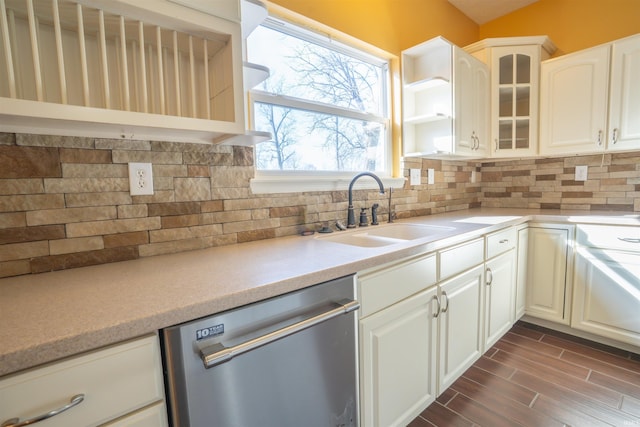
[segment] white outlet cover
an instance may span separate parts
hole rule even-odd
[[[150,163],[129,163],[129,175],[130,195],[154,195],[152,164]]]
[[[410,185],[420,185],[421,183],[421,170],[419,169],[410,169]]]
[[[427,180],[429,185],[431,185],[435,183],[435,172],[433,168],[429,168],[427,171]]]
[[[580,165],[582,166],[576,166],[575,171],[575,181],[587,181],[588,175],[588,166],[584,165]]]

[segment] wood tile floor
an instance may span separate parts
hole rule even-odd
[[[490,427],[512,426],[571,427],[593,426],[640,427],[640,355],[608,347],[519,321],[507,334],[417,418],[410,423],[409,427],[457,426]]]

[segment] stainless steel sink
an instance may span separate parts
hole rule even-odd
[[[412,240],[435,236],[455,229],[452,227],[416,224],[388,224],[390,225],[372,226],[365,228],[360,228],[353,231],[339,232],[326,235],[321,235],[315,238],[322,240],[354,246],[365,247],[375,247],[384,246],[406,242]]]

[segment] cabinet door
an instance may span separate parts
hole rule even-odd
[[[610,47],[605,45],[543,62],[541,67],[540,122],[540,154],[571,154],[602,151],[605,147],[607,107],[608,103],[609,55]]]
[[[526,313],[533,316],[565,324],[569,324],[570,290],[570,282],[567,277],[570,272],[569,266],[570,236],[571,226],[558,225],[557,228],[530,227],[528,231],[528,256],[526,294]]]
[[[640,148],[640,97],[640,46],[640,36],[636,36],[614,43],[612,50],[611,75],[611,90],[609,107],[608,142],[608,150],[624,150]]]
[[[440,295],[441,309],[438,317],[439,329],[439,392],[446,390],[459,376],[482,355],[482,299],[484,266],[481,265],[459,276],[453,278],[440,284]]]
[[[584,247],[580,247],[577,252],[575,275],[573,312],[571,327],[634,345],[640,345],[640,253],[626,252],[610,250],[605,251]]]
[[[518,320],[525,314],[526,300],[526,287],[527,275],[528,253],[528,227],[523,227],[518,230],[517,259],[516,293],[515,298],[515,316],[514,320]]]
[[[454,48],[454,103],[455,153],[461,155],[482,157],[486,155],[488,144],[489,106],[489,76],[487,67],[474,57],[458,48]]]
[[[496,157],[504,157],[537,154],[538,105],[539,81],[540,47],[533,46],[499,47],[493,48],[491,52],[492,62],[492,81],[491,104],[492,108],[491,127],[491,156]]]
[[[485,297],[484,314],[485,318],[484,327],[484,350],[489,348],[510,329],[514,322],[514,312],[516,276],[515,263],[516,263],[515,250],[512,250],[504,254],[487,262],[485,272]]]
[[[361,359],[361,413],[363,426],[404,426],[412,420],[436,398],[435,364],[436,326],[436,286],[430,289],[392,306],[360,321]]]

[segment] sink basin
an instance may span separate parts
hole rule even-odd
[[[453,227],[413,224],[391,224],[382,226],[371,226],[367,228],[362,228],[349,232],[340,232],[327,235],[318,236],[317,239],[354,246],[365,247],[375,247],[384,246],[401,243],[408,241],[437,235],[447,231],[455,230]]]

